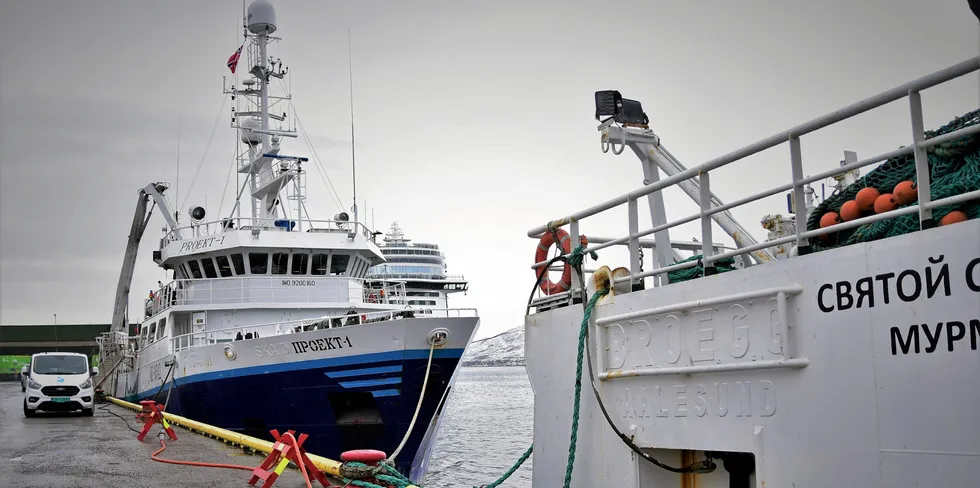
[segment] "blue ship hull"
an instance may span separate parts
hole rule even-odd
[[[417,404],[425,374],[429,351],[425,349],[380,353],[252,367],[202,374],[176,379],[166,411],[215,426],[271,441],[270,429],[291,430],[310,435],[304,445],[308,452],[337,460],[343,451],[357,449],[376,449],[391,454],[405,435]],[[435,350],[424,400],[412,433],[396,460],[396,466],[402,474],[418,473],[419,465],[413,465],[432,418],[442,407],[439,403],[459,364],[463,349]],[[155,399],[163,404],[168,394],[169,381],[167,387],[140,392],[135,400]]]

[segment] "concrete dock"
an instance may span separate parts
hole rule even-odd
[[[132,428],[139,429],[143,426],[137,423],[134,412],[111,404],[98,405],[92,418],[79,414],[40,414],[31,419],[23,415],[23,395],[18,382],[1,382],[0,387],[0,486],[24,488],[93,488],[158,486],[163,487],[225,487],[248,488],[249,472],[242,470],[176,465],[152,461],[149,455],[161,447],[157,436],[160,426],[156,425],[142,442],[136,440],[137,433],[130,430],[124,421],[108,412],[114,412],[126,419]],[[175,428],[178,441],[166,440],[167,449],[158,456],[167,459],[259,466],[265,456],[247,454],[241,450],[182,428]],[[307,486],[296,469],[287,469],[275,483],[274,488],[298,488]]]

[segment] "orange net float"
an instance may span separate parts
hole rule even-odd
[[[867,187],[860,190],[857,194],[855,200],[857,203],[859,210],[863,213],[870,213],[873,211],[875,203],[880,194],[878,190],[872,187]]]
[[[858,204],[855,200],[849,200],[841,206],[839,215],[843,221],[851,221],[857,219],[861,217],[861,213],[860,208]]]
[[[893,191],[893,195],[895,196],[896,200],[899,205],[907,205],[917,201],[917,186],[913,181],[905,180],[896,185]]]
[[[898,207],[898,202],[894,195],[890,193],[886,193],[879,196],[874,203],[874,210],[876,214],[880,214],[894,210]]]
[[[548,252],[551,246],[555,244],[555,238],[557,234],[558,244],[564,255],[571,253],[570,235],[564,230],[559,228],[552,231],[546,231],[542,236],[539,241],[535,255],[535,263],[549,261]],[[563,268],[562,276],[559,282],[555,282],[548,279],[541,280],[540,288],[544,294],[550,295],[567,291],[571,288],[571,275],[572,269],[570,265],[566,262]],[[547,266],[543,266],[536,271],[536,279],[542,279],[542,274],[546,274],[549,271]],[[584,235],[579,237],[581,246],[588,246],[588,240]]]
[[[968,218],[967,214],[958,210],[956,210],[949,213],[943,217],[940,221],[940,226],[943,226],[966,221]]]

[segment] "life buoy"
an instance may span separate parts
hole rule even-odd
[[[571,252],[570,237],[567,232],[562,229],[557,229],[555,232],[547,231],[543,234],[539,241],[535,255],[535,263],[541,262],[549,260],[548,253],[550,248],[555,242],[555,235],[557,234],[559,245],[565,255]],[[545,294],[549,295],[567,291],[571,288],[571,274],[572,270],[569,264],[565,263],[562,274],[561,280],[557,283],[547,279],[541,280],[540,287]],[[536,275],[536,279],[541,277],[542,273],[547,273],[548,269],[545,267],[537,268]],[[587,247],[588,241],[584,235],[580,237],[580,244]]]

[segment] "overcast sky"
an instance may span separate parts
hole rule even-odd
[[[964,0],[671,2],[413,1],[340,2],[281,0],[276,3],[281,41],[272,53],[289,65],[295,107],[345,207],[351,203],[347,28],[352,36],[359,201],[381,231],[396,219],[411,239],[439,244],[446,253],[450,272],[465,274],[471,291],[450,304],[477,307],[482,317],[481,337],[521,325],[536,244],[526,237],[526,230],[641,186],[639,161],[628,151],[619,156],[601,153],[593,113],[593,91],[612,88],[641,101],[654,129],[670,151],[689,167],[850,103],[979,54],[978,22]],[[0,0],[0,323],[50,323],[55,312],[60,323],[108,323],[138,189],[152,181],[170,181],[183,209],[206,202],[212,215],[230,208],[234,188],[225,189],[235,141],[221,90],[227,59],[239,45],[242,1],[97,1]],[[837,165],[846,149],[867,157],[909,143],[908,103],[904,100],[803,139],[804,170],[811,175]],[[788,147],[782,146],[715,173],[711,187],[725,202],[789,181]],[[927,128],[935,128],[979,106],[976,73],[923,94]],[[157,213],[144,239],[133,285],[132,310],[164,273],[150,261],[164,223]],[[760,241],[767,235],[758,222],[767,213],[785,212],[785,198],[781,195],[736,209],[735,215]],[[625,209],[582,222],[583,232],[616,237],[627,232]],[[316,172],[310,172],[310,209],[325,219],[339,210]],[[697,207],[676,189],[667,193],[670,218],[691,214]],[[311,155],[303,140],[286,140],[283,154]],[[625,253],[605,251],[600,261],[613,267],[627,265]],[[673,238],[691,240],[699,229],[695,224],[673,233]]]

